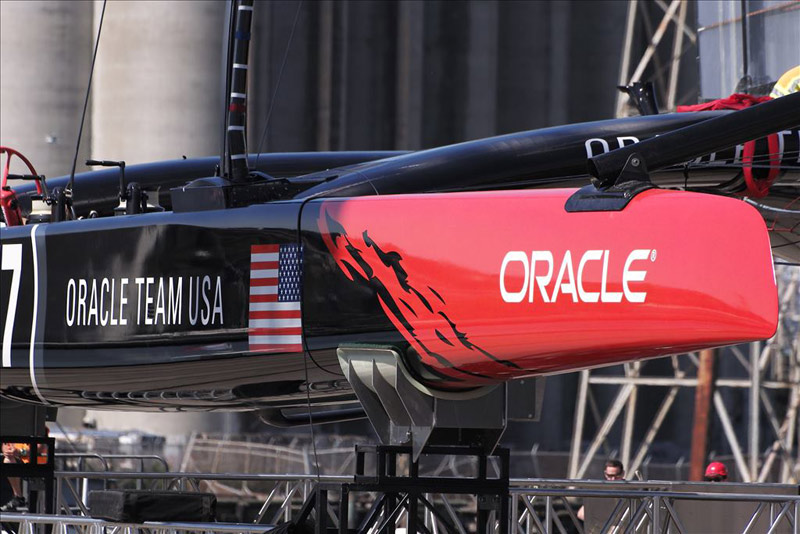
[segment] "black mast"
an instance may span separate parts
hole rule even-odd
[[[228,66],[230,79],[230,94],[226,95],[228,99],[227,136],[227,170],[230,174],[226,177],[233,183],[242,183],[248,181],[249,173],[247,159],[245,133],[246,119],[246,95],[248,62],[250,35],[253,7],[253,0],[235,0],[234,4],[236,8],[235,18],[236,22],[233,37],[234,47],[232,61]]]

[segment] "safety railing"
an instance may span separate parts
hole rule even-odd
[[[54,462],[57,468],[65,469],[72,466],[76,469],[58,471],[62,473],[73,472],[111,472],[114,467],[128,469],[135,473],[144,473],[146,465],[161,467],[165,473],[169,471],[168,463],[161,456],[149,454],[103,454],[87,452],[83,453],[57,453],[54,458]],[[107,489],[106,479],[102,479],[102,486],[91,489],[90,481],[95,477],[86,477],[81,478],[63,477],[56,477],[57,512],[65,506],[70,509],[77,508],[83,516],[87,514],[85,504],[88,498],[88,493],[92,489]],[[136,489],[143,489],[144,478],[138,477],[132,481]],[[89,468],[97,464],[102,469],[95,471]]]
[[[16,525],[18,534],[33,534],[42,526],[50,526],[58,533],[98,534],[105,533],[144,534],[213,533],[245,534],[269,532],[274,529],[274,525],[232,524],[220,523],[153,522],[137,523],[120,523],[85,517],[23,514],[17,513],[0,513],[0,522],[5,530],[8,525]]]
[[[747,504],[752,505],[746,522],[741,529],[729,519],[712,531],[707,530],[708,526],[701,527],[703,532],[715,532],[734,534],[789,532],[797,534],[800,523],[800,495],[776,495],[772,494],[681,492],[650,489],[589,489],[518,487],[511,489],[512,498],[511,502],[512,532],[522,534],[534,533],[547,534],[574,532],[584,534],[589,531],[577,516],[576,497],[584,501],[589,497],[609,501],[604,508],[604,522],[596,521],[592,531],[613,534],[664,534],[701,532],[696,525],[687,527],[688,522],[681,518],[681,508],[676,504],[706,502],[734,504],[740,514],[744,511],[743,506]],[[697,523],[696,513],[705,507],[694,507],[691,520]]]
[[[138,472],[144,472],[146,463],[163,467],[164,472],[169,471],[169,466],[165,459],[160,456],[152,454],[110,454],[88,453],[62,453],[58,452],[55,456],[56,467],[65,468],[67,463],[74,462],[76,466],[76,471],[83,471],[87,470],[87,463],[91,460],[95,460],[103,466],[103,470],[107,471],[111,470],[112,466],[117,465],[123,462],[131,464],[138,464]]]
[[[715,506],[722,506],[744,517],[740,525],[728,516],[718,532],[733,533],[799,534],[800,529],[800,496],[796,486],[716,484],[712,489],[684,483],[681,490],[674,489],[680,483],[662,482],[614,482],[550,479],[511,479],[510,484],[510,532],[517,534],[587,534],[591,533],[626,534],[687,534],[698,531],[697,517]],[[353,482],[353,477],[337,476],[205,473],[109,472],[84,471],[80,472],[56,472],[58,509],[60,514],[80,514],[63,516],[0,515],[1,521],[25,521],[18,532],[34,532],[29,527],[39,524],[54,524],[59,516],[80,531],[102,524],[81,516],[88,515],[86,503],[76,490],[72,494],[80,503],[76,510],[64,504],[62,490],[72,487],[74,482],[87,478],[104,481],[139,480],[152,489],[213,490],[216,482],[248,482],[262,490],[232,497],[260,503],[260,507],[252,521],[262,533],[270,525],[292,520],[317,483],[334,484]],[[474,499],[469,503],[453,501],[453,496],[426,493],[423,520],[431,534],[456,532],[462,534],[475,531],[475,512],[478,506]],[[197,524],[163,527],[172,531],[192,530],[199,531],[234,532],[236,525],[216,524],[212,526]],[[492,514],[481,532],[500,532],[499,514]],[[390,519],[400,528],[407,520],[408,509]],[[327,508],[333,524],[337,525],[335,500]],[[578,519],[578,511],[582,505],[586,505],[586,524]],[[131,526],[134,530],[145,527],[160,532],[160,528],[149,524]],[[795,494],[774,494],[778,490]]]

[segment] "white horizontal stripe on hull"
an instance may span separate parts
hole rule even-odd
[[[258,262],[279,261],[279,253],[252,253],[251,256],[251,263]]]
[[[288,335],[278,335],[274,336],[249,336],[249,345],[259,345],[263,344],[265,345],[274,344],[295,344],[300,345],[302,342],[302,336],[298,335],[294,336]]]
[[[300,318],[294,319],[283,319],[253,319],[249,320],[249,328],[281,328],[302,327],[302,321]]]
[[[251,271],[251,279],[256,279],[256,278],[260,279],[267,278],[278,279],[279,269],[264,269],[262,270],[255,270]]]
[[[278,290],[277,286],[250,286],[250,295],[270,295],[277,294]]]
[[[265,311],[300,311],[300,302],[270,302],[262,303],[256,302],[254,303],[250,303],[249,310],[250,312]]]

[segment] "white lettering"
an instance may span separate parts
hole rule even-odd
[[[118,322],[114,315],[115,305],[114,307],[115,293],[115,279],[111,278],[111,294],[110,315],[110,325],[114,326],[118,325]]]
[[[531,254],[531,270],[533,279],[530,285],[529,302],[533,302],[534,286],[538,286],[543,302],[550,302],[546,289],[547,284],[549,284],[552,277],[554,266],[553,254],[549,251],[533,251]],[[546,275],[536,275],[536,263],[544,260],[548,266]]]
[[[199,277],[190,277],[189,288],[189,319],[191,325],[195,325],[197,322],[199,310]],[[193,286],[195,287],[193,292]]]
[[[182,294],[182,277],[177,277],[177,285],[173,291],[173,277],[170,277],[169,282],[169,307],[171,320],[171,324],[181,324]]]
[[[213,324],[218,313],[219,315],[219,323],[221,326],[224,322],[223,317],[222,300],[221,281],[221,277],[217,276],[216,287],[213,312],[212,322]]]
[[[108,312],[105,307],[105,295],[110,292],[110,286],[108,278],[103,278],[101,282],[100,299],[99,307],[100,309],[100,324],[105,327],[108,323],[109,316]],[[113,308],[113,304],[111,307]]]
[[[119,318],[119,325],[127,325],[127,318],[125,318],[124,306],[127,304],[128,300],[125,294],[125,287],[129,282],[128,278],[122,278],[120,286],[120,295]]]
[[[621,302],[623,296],[622,292],[611,292],[607,291],[608,273],[608,265],[609,251],[605,249],[603,257],[603,264],[601,286],[601,302],[610,302],[614,303]]]
[[[164,279],[161,276],[159,279],[158,287],[154,320],[154,324],[158,324],[158,319],[161,315],[161,325],[167,324],[167,315],[165,301]]]
[[[92,317],[94,316],[94,324],[96,327],[99,323],[99,317],[97,288],[96,279],[92,279],[92,286],[89,307],[89,311],[88,315],[89,321],[89,325],[92,321]]]
[[[145,278],[141,277],[134,278],[137,285],[138,290],[137,297],[137,319],[136,323],[137,325],[141,324],[142,296],[142,288],[145,283]],[[145,315],[147,313],[145,309]]]
[[[554,270],[554,257],[551,251],[531,251],[530,263],[524,251],[507,251],[500,268],[499,279],[500,294],[504,302],[515,303],[522,302],[527,292],[529,302],[533,302],[537,286],[543,302],[547,303],[556,302],[560,293],[571,295],[573,303],[617,303],[623,300],[633,303],[644,303],[648,292],[631,290],[630,283],[643,282],[647,274],[646,270],[633,268],[633,262],[649,259],[655,261],[655,251],[650,249],[636,249],[628,254],[621,275],[612,279],[619,281],[621,277],[623,291],[609,291],[609,250],[592,249],[584,252],[580,259],[576,276],[573,266],[572,251],[566,250],[563,255],[555,282],[550,286]],[[602,262],[600,291],[587,291],[584,281],[587,264],[593,262]],[[513,262],[520,263],[523,269],[522,286],[517,290],[509,290],[508,283],[511,277],[508,273],[509,267]],[[214,312],[216,316],[218,306],[221,320],[221,280],[217,276],[217,293],[215,297]],[[536,268],[537,264],[546,263],[546,273],[537,275]],[[203,293],[207,308],[206,290],[207,280],[203,279]],[[203,324],[207,323],[205,310],[203,316]]]
[[[625,144],[634,144],[639,142],[639,138],[632,136],[619,136],[621,137],[617,137],[617,140],[620,148],[621,148],[627,145]],[[626,143],[626,141],[629,141],[629,143]]]
[[[568,249],[565,253],[552,293],[551,302],[555,302],[560,291],[564,293],[570,293],[572,296],[573,302],[578,302],[578,301],[575,289],[575,282],[571,257],[571,253]],[[567,274],[569,279],[568,283],[563,282],[564,275]]]
[[[506,302],[517,303],[523,300],[528,284],[530,274],[527,256],[523,251],[511,251],[506,254],[501,265],[500,276],[500,290],[502,298]],[[505,274],[509,263],[514,261],[522,263],[524,270],[524,280],[521,290],[517,292],[509,292],[506,287],[505,282]]]
[[[76,285],[74,279],[69,279],[67,286],[66,297],[66,322],[68,326],[73,326],[75,318],[75,307]]]
[[[584,302],[598,302],[599,298],[599,292],[589,292],[584,289],[583,282],[583,272],[586,265],[589,261],[598,261],[602,259],[603,254],[603,250],[589,250],[583,254],[579,263],[577,276],[578,282],[577,289],[580,300]]]
[[[188,298],[188,322],[192,325],[224,325],[224,283],[223,276],[209,274],[189,277],[175,276],[116,278],[103,277],[85,279],[71,278],[65,282],[64,317],[66,325],[70,327],[79,326],[125,326],[129,324],[141,325],[170,326],[183,324],[184,298]],[[522,300],[528,287],[528,261],[524,252],[518,252],[522,256],[525,269],[525,284],[518,296],[518,301]],[[133,296],[135,301],[135,309],[128,310],[127,306]],[[188,279],[188,292],[184,292],[184,278]],[[126,288],[129,283],[136,285],[136,290]]]
[[[83,279],[78,279],[78,325],[86,325],[86,306],[87,286],[87,282]]]
[[[150,288],[154,283],[154,277],[146,277],[145,294],[145,313],[144,318],[146,326],[153,324],[153,320],[150,316],[151,303],[153,305],[154,299],[150,295]]]
[[[211,305],[208,299],[208,295],[207,293],[211,286],[211,282],[210,277],[207,275],[203,277],[202,284],[202,295],[205,305],[204,309],[201,312],[201,320],[203,325],[207,325],[209,321],[211,314]]]
[[[587,158],[591,158],[596,155],[594,152],[592,145],[595,143],[599,143],[602,149],[600,154],[604,153],[609,152],[610,148],[607,141],[603,139],[599,138],[592,138],[585,141],[585,146]]]
[[[631,265],[634,261],[648,259],[650,255],[650,249],[638,249],[631,252],[627,259],[624,267],[622,280],[625,297],[629,302],[636,303],[641,303],[645,301],[646,296],[646,292],[634,292],[629,289],[629,282],[640,282],[645,280],[647,272],[642,270],[638,271],[630,271]]]

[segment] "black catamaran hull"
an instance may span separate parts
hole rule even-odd
[[[349,386],[340,373],[336,348],[356,343],[400,347],[418,380],[445,388],[473,386],[531,374],[557,372],[771,336],[775,322],[774,281],[764,225],[742,201],[669,191],[633,199],[628,219],[610,214],[568,214],[562,209],[571,192],[480,192],[492,189],[574,187],[587,183],[586,160],[588,156],[715,116],[711,114],[685,114],[600,122],[511,135],[369,162],[379,155],[353,154],[342,160],[329,155],[313,162],[315,172],[334,162],[348,167],[290,179],[315,185],[293,199],[233,209],[182,213],[166,212],[2,229],[3,363],[0,394],[11,399],[51,404],[142,409],[251,409],[319,402],[351,400]],[[556,236],[549,249],[555,269],[541,294],[552,308],[509,306],[509,316],[531,315],[511,333],[471,322],[474,309],[456,319],[444,306],[467,299],[460,288],[475,289],[474,310],[509,304],[498,285],[511,295],[522,281],[518,273],[502,278],[509,253],[517,249],[542,252],[541,234]],[[781,136],[783,151],[769,196],[756,202],[774,218],[771,235],[788,242],[797,234],[797,211],[784,209],[800,197],[796,159],[800,135],[794,128]],[[652,175],[656,184],[747,194],[736,147],[726,152]],[[678,318],[696,313],[703,326],[631,344],[629,332],[646,317],[653,324],[672,324],[657,299],[678,287],[689,287],[692,279],[698,284],[671,312]],[[688,233],[699,243],[690,259],[707,269],[677,279],[657,273],[660,266],[676,259]],[[362,213],[389,220],[401,231],[377,243],[368,226],[344,228],[341,221],[358,221]],[[436,193],[432,205],[421,209],[425,195],[400,197],[383,207],[345,199],[377,194]],[[450,291],[417,282],[436,278],[447,263],[463,276]],[[634,224],[649,225],[649,234],[664,234],[663,244],[622,239]],[[733,272],[722,287],[706,288],[702,280],[734,261],[742,271]],[[387,282],[375,273],[386,267],[401,291],[419,300],[387,299]],[[422,230],[402,232],[408,217],[425,217],[439,241],[426,239]],[[295,176],[308,161],[299,156],[278,172],[266,165],[263,170],[275,176]],[[517,334],[520,339],[495,351],[475,341]],[[77,204],[79,214],[112,209],[113,195],[94,203]],[[578,289],[565,278],[560,302],[552,285],[560,263],[561,277],[578,276]],[[529,338],[527,331],[558,330],[560,324],[572,324],[555,339]],[[444,261],[435,254],[456,241],[464,251]],[[106,170],[96,187],[114,191],[117,175]],[[624,288],[633,298],[608,301],[591,302],[591,295],[621,295]],[[645,249],[653,267],[633,269]],[[737,245],[747,249],[752,265],[735,258]],[[476,224],[475,209],[495,214]],[[490,267],[473,267],[480,254]],[[547,212],[550,218],[537,221],[533,214]],[[579,270],[578,260],[597,267]],[[455,346],[462,352],[451,358],[446,355]],[[581,221],[570,233],[558,233]],[[430,314],[422,323],[409,320]],[[646,291],[650,301],[636,301]],[[517,205],[522,212],[503,212]]]

